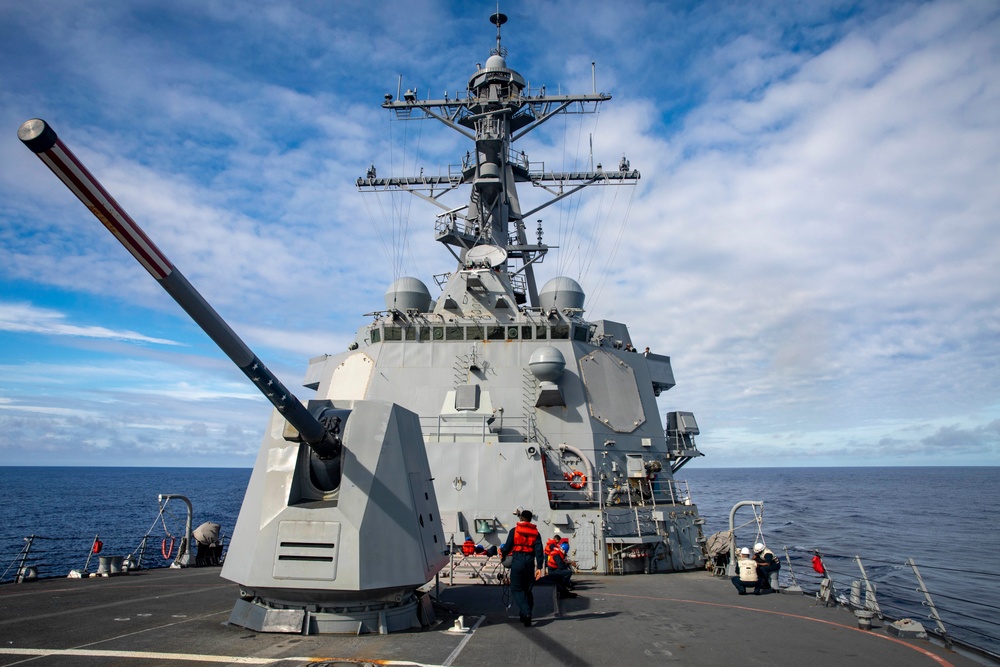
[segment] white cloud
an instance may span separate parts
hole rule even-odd
[[[181,344],[174,341],[146,336],[132,331],[124,330],[113,330],[98,326],[84,326],[67,323],[65,314],[54,310],[36,307],[29,304],[0,302],[0,331],[58,336],[120,340],[126,342],[176,346]]]

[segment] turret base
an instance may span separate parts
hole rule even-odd
[[[273,608],[260,599],[236,601],[228,623],[259,632],[307,634],[352,634],[356,635],[372,633],[386,634],[429,625],[435,621],[429,597],[411,594],[400,603],[377,603],[335,607],[312,610],[304,608]]]

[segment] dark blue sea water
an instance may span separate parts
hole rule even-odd
[[[705,535],[728,528],[730,509],[740,500],[764,500],[762,534],[768,547],[782,558],[781,585],[790,583],[789,568],[805,590],[818,590],[819,580],[810,563],[815,549],[822,553],[826,567],[838,589],[848,594],[851,582],[862,577],[855,556],[859,556],[870,580],[875,582],[883,613],[896,618],[914,618],[930,629],[934,627],[908,559],[913,558],[949,634],[1000,654],[1000,572],[995,554],[1000,553],[1000,467],[894,467],[736,469],[709,469],[688,465],[676,477],[688,480],[693,498],[706,522]],[[737,529],[737,545],[750,547],[757,538],[756,523]],[[744,507],[737,511],[736,526],[755,519],[752,508]],[[791,569],[785,561],[785,547],[791,559]]]
[[[0,576],[0,581],[10,581],[16,574],[17,566],[8,568],[17,558],[27,536],[36,535],[29,554],[41,577],[66,576],[71,569],[83,569],[96,534],[103,543],[102,555],[136,555],[144,534],[151,534],[143,563],[143,567],[165,567],[171,563],[161,556],[165,535],[183,535],[186,507],[180,500],[168,501],[161,519],[157,495],[177,494],[188,497],[193,505],[193,528],[206,521],[219,522],[225,535],[231,535],[250,475],[250,469],[46,467],[0,467]],[[90,573],[97,570],[97,561],[94,557],[89,566]]]
[[[1000,513],[1000,467],[707,469],[690,464],[677,477],[689,482],[692,496],[706,522],[705,535],[727,528],[730,509],[739,500],[764,500],[762,534],[767,545],[782,558],[781,584],[790,583],[789,570],[805,590],[818,590],[819,578],[809,565],[814,550],[820,551],[839,591],[846,593],[861,573],[853,557],[859,555],[870,579],[876,582],[883,611],[893,617],[911,617],[933,628],[907,559],[914,558],[949,633],[1000,654],[1000,573],[996,561],[1000,540],[996,519]],[[83,568],[95,534],[100,534],[106,556],[135,553],[144,534],[151,535],[144,565],[152,568],[169,564],[160,554],[164,529],[159,517],[158,494],[182,494],[194,504],[194,526],[208,520],[222,524],[224,533],[231,535],[251,470],[243,469],[0,467],[0,575],[15,561],[27,535],[37,535],[31,555],[42,576],[65,576],[69,570]],[[737,530],[739,547],[758,540],[752,510],[741,508],[736,523],[753,522]],[[184,506],[172,500],[163,518],[168,532],[178,535],[183,530]],[[16,572],[15,566],[1,580],[10,581]],[[791,569],[784,560],[786,546],[791,558]]]

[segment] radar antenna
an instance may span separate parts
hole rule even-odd
[[[501,33],[500,26],[507,22],[507,16],[499,12],[499,3],[497,3],[498,7],[498,11],[490,17],[490,22],[497,26],[497,35],[496,39],[497,43],[496,48],[491,50],[491,55],[499,55],[505,58],[507,54],[507,50],[501,45]]]

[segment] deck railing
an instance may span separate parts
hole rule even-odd
[[[798,586],[806,594],[817,596],[818,603],[845,606],[858,613],[859,620],[868,617],[877,625],[883,620],[890,622],[908,618],[919,621],[930,636],[946,646],[957,645],[995,661],[1000,658],[1000,574],[965,558],[953,568],[918,563],[912,558],[890,560],[785,547],[782,553],[776,553],[783,564],[778,574],[781,587]],[[825,575],[814,570],[813,557],[820,556]]]

